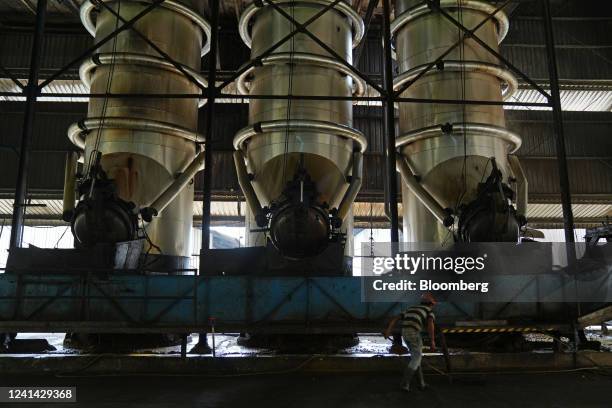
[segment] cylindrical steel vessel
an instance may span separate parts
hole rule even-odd
[[[94,151],[101,153],[101,167],[110,179],[114,181],[119,198],[142,208],[151,204],[157,197],[194,158],[197,152],[196,142],[204,140],[197,132],[198,100],[182,98],[154,98],[145,96],[137,98],[90,99],[88,118],[72,126],[69,131],[70,140],[85,150],[85,168],[95,159]],[[128,28],[99,48],[96,54],[82,65],[80,71],[81,80],[90,88],[91,93],[103,93],[160,94],[199,93],[201,89],[132,30]],[[134,27],[168,55],[201,84],[206,83],[199,73],[201,58],[208,50],[207,39],[211,28],[201,15],[202,2],[194,0],[167,0],[134,23]],[[146,226],[148,236],[154,245],[149,252],[175,258],[174,265],[181,265],[190,255],[190,237],[192,225],[193,186],[189,183],[163,211]],[[86,0],[81,9],[81,20],[97,42],[123,24],[107,9],[98,6],[97,13],[91,1]],[[152,4],[150,0],[105,0],[106,4],[128,21]]]
[[[318,252],[329,234],[329,217],[333,217],[336,209],[345,208],[337,214],[342,223],[341,229],[345,234],[351,227],[350,205],[341,205],[352,202],[361,179],[361,174],[353,174],[362,154],[366,147],[365,136],[352,128],[352,102],[348,100],[321,100],[251,99],[249,107],[249,126],[241,130],[234,139],[235,149],[242,151],[255,193],[261,206],[265,207],[268,220],[260,219],[259,227],[270,226],[270,237],[281,252],[293,258],[312,255]],[[298,33],[238,79],[237,84],[239,91],[253,95],[337,96],[346,97],[363,94],[365,83],[304,33]],[[363,21],[346,3],[338,3],[306,28],[351,64],[352,60],[352,48],[358,44],[363,34]],[[261,6],[252,3],[241,16],[240,33],[245,43],[251,47],[251,59],[256,58],[296,28],[291,22],[269,5]],[[278,6],[302,25],[329,4],[330,0],[305,0],[301,1],[277,1]],[[248,245],[255,246],[266,244],[262,233],[249,234]],[[248,214],[246,228],[255,228],[253,214]],[[261,213],[259,209],[249,208],[252,213]],[[258,207],[257,203],[249,203],[251,207]],[[296,245],[303,250],[293,250]]]
[[[505,128],[503,106],[493,105],[399,103],[399,134],[396,145],[406,165],[403,170],[416,176],[428,197],[418,199],[419,191],[410,188],[410,183],[402,181],[404,240],[410,242],[454,242],[449,228],[452,220],[445,227],[423,203],[431,203],[430,197],[458,220],[465,240],[512,240],[517,235],[520,222],[510,221],[495,233],[487,235],[484,219],[484,207],[472,204],[484,198],[478,187],[491,175],[494,168],[499,169],[499,180],[505,193],[498,201],[502,207],[512,199],[512,191],[508,186],[512,183],[513,173],[508,162],[508,155],[520,147],[520,138]],[[467,38],[434,67],[408,87],[400,96],[408,98],[501,101],[511,96],[517,87],[517,81],[509,71],[500,66],[498,59],[471,38]],[[395,90],[412,80],[443,53],[464,36],[460,29],[439,12],[433,10],[419,0],[397,0],[395,4],[395,18],[391,28],[395,38],[399,74],[394,83]],[[475,28],[496,8],[482,1],[468,0],[440,0],[440,7],[469,29]],[[474,33],[495,51],[508,30],[508,19],[501,10]],[[508,207],[509,218],[515,219],[514,208]]]

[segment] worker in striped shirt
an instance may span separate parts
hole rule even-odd
[[[406,309],[399,315],[393,318],[389,324],[384,334],[385,338],[389,338],[392,331],[397,322],[401,321],[402,335],[403,339],[410,351],[411,357],[405,369],[401,384],[401,388],[406,391],[410,391],[410,381],[417,371],[419,375],[420,386],[422,389],[426,387],[423,376],[421,366],[423,341],[421,334],[425,327],[427,331],[430,339],[430,347],[432,352],[435,351],[435,316],[433,312],[433,308],[437,302],[431,293],[424,293],[421,297],[420,305],[413,306]]]

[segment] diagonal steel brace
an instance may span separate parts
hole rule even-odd
[[[298,22],[272,0],[263,0],[295,26],[299,32],[303,33],[309,37],[339,62],[356,75],[363,79],[369,85],[378,91],[382,95],[387,94],[382,88],[366,75],[362,73],[351,64],[347,62],[337,53],[326,44],[309,31],[308,31],[306,27]]]
[[[460,22],[458,21],[445,10],[436,2],[431,0],[427,0],[428,5],[432,10],[433,8],[454,25],[470,36],[475,41],[491,54],[497,58],[507,66],[511,70],[518,75],[530,85],[545,97],[551,103],[551,96],[540,86],[531,79],[524,73],[510,62],[498,52],[492,48],[468,29]]]
[[[200,84],[192,75],[187,72],[181,64],[176,61],[160,48],[151,40],[132,25],[128,28],[132,31],[158,53],[165,60],[170,63],[188,79],[205,93],[207,92],[207,88]],[[94,0],[94,3],[103,7],[112,14],[120,21],[124,24],[129,23],[123,17],[104,1]]]
[[[56,72],[38,86],[38,90],[40,91],[54,81],[64,74],[64,73],[78,64],[86,58],[91,56],[97,49],[115,37],[123,31],[129,28],[146,15],[165,1],[166,0],[154,0],[153,3],[144,9],[123,25],[119,27],[89,48],[62,68]]]
[[[473,28],[469,30],[457,41],[433,61],[427,65],[427,67],[416,75],[413,79],[402,85],[398,90],[394,92],[394,96],[397,97],[411,86],[422,77],[430,71],[433,67],[438,65],[448,55],[468,38],[472,37],[476,31],[489,21],[508,4],[513,0],[507,0]]]
[[[277,42],[264,52],[252,60],[247,64],[243,66],[228,79],[221,84],[220,86],[215,89],[219,92],[228,85],[235,81],[237,78],[252,67],[260,64],[262,60],[271,54],[277,49],[301,31],[299,29],[295,29]],[[303,24],[304,28],[310,25],[329,10],[330,10],[343,0],[335,0],[314,15]]]

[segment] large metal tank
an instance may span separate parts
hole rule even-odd
[[[85,150],[85,169],[96,165],[96,156],[100,153],[99,165],[113,186],[118,201],[135,203],[135,211],[150,206],[166,188],[176,182],[177,175],[194,164],[194,159],[199,149],[196,142],[203,142],[203,137],[197,133],[198,99],[143,97],[117,98],[92,98],[89,103],[88,117],[70,128],[69,137],[72,142]],[[80,76],[92,93],[159,94],[198,94],[200,89],[130,28],[118,34],[115,40],[108,41],[88,60],[81,65]],[[167,0],[134,23],[134,27],[174,60],[191,76],[204,86],[206,81],[199,75],[201,58],[207,52],[210,27],[201,15],[202,2],[194,0]],[[158,255],[175,267],[184,267],[190,255],[190,238],[192,221],[193,184],[184,176],[180,183],[170,192],[166,191],[167,206],[145,226],[149,243],[148,253]],[[81,7],[81,20],[97,42],[123,24],[108,10],[100,6],[96,7],[88,0]],[[80,216],[78,206],[73,221],[73,231],[78,241],[85,241],[91,230],[105,228],[110,217],[108,208],[96,226],[84,213]],[[151,5],[152,1],[134,0],[104,0],[107,4],[127,21],[136,16]],[[121,226],[114,234],[114,239],[125,237]],[[103,235],[94,235],[96,240],[108,239]]]
[[[249,107],[249,126],[239,131],[234,140],[236,166],[241,186],[249,204],[247,223],[249,247],[265,245],[267,235],[283,256],[294,259],[309,257],[320,253],[334,236],[352,234],[352,204],[361,184],[362,153],[366,148],[366,140],[361,133],[352,128],[352,104],[350,100],[251,99]],[[259,95],[330,96],[346,97],[363,94],[365,86],[363,82],[304,33],[299,33],[242,75],[237,82],[238,90],[244,94]],[[338,3],[306,28],[351,64],[352,50],[363,38],[363,21],[348,4]],[[239,29],[242,39],[251,49],[251,59],[256,58],[296,28],[270,5],[251,4],[241,16]],[[329,4],[329,0],[305,0],[301,1],[277,1],[278,6],[302,25]],[[268,232],[252,232],[253,229],[262,229]],[[351,240],[347,239],[347,252]]]
[[[402,177],[404,240],[408,242],[499,241],[518,241],[520,225],[524,223],[525,194],[515,195],[517,179],[523,194],[525,184],[517,161],[508,156],[520,147],[520,137],[506,129],[503,106],[495,105],[400,103],[399,108],[399,135],[395,142],[399,150],[398,169]],[[401,93],[401,97],[427,99],[501,101],[510,97],[517,88],[517,81],[511,73],[500,65],[498,59],[471,38],[467,38],[434,67]],[[412,80],[464,35],[461,31],[440,13],[417,0],[397,0],[395,4],[395,18],[391,27],[395,40],[399,74],[394,82],[395,89]],[[466,0],[440,0],[440,7],[469,29],[474,28],[495,11],[495,7],[482,1]],[[506,34],[509,23],[505,14],[500,11],[474,33],[495,51]],[[517,202],[518,213],[511,204],[513,200]]]

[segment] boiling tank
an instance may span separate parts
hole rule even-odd
[[[521,138],[506,128],[503,107],[499,105],[444,103],[399,103],[399,135],[395,142],[399,151],[398,168],[402,177],[402,189],[404,241],[411,242],[496,241],[518,241],[520,227],[524,222],[526,194],[515,195],[517,181],[524,182],[518,161],[508,157],[520,147]],[[497,58],[471,38],[466,38],[438,63],[418,79],[423,70],[464,36],[460,29],[439,12],[416,0],[396,0],[395,5],[395,18],[390,27],[395,38],[396,56],[399,73],[394,82],[395,89],[414,81],[400,96],[407,98],[457,100],[502,101],[511,97],[517,88],[517,81],[510,71],[501,66]],[[440,0],[440,7],[470,30],[481,24],[474,34],[497,52],[510,24],[506,15],[500,10],[485,23],[480,23],[495,11],[495,7],[485,2],[472,0]],[[518,212],[511,204],[517,202]]]
[[[352,127],[352,100],[299,100],[299,96],[349,97],[363,94],[365,85],[350,70],[304,33],[298,33],[244,73],[237,81],[238,91],[248,95],[279,95],[279,99],[249,99],[249,125],[238,132],[234,139],[235,160],[241,186],[247,199],[249,210],[247,217],[247,246],[265,245],[268,238],[285,257],[296,259],[314,256],[323,251],[329,242],[347,236],[346,252],[350,254],[352,235],[352,204],[361,184],[362,155],[366,147],[366,138]],[[352,64],[352,50],[362,39],[364,27],[361,18],[348,4],[339,3],[309,25],[307,29],[342,57],[348,64]],[[255,59],[296,28],[292,23],[271,6],[253,3],[247,8],[240,18],[240,34],[245,44],[251,48],[251,58]],[[304,24],[329,4],[329,0],[306,0],[291,2],[275,2],[278,6],[299,23]],[[287,95],[294,95],[296,99],[283,99]]]
[[[69,133],[70,140],[85,151],[85,170],[98,166],[110,182],[114,203],[127,203],[135,212],[150,205],[194,160],[199,150],[198,142],[203,142],[203,137],[197,133],[198,100],[193,98],[169,98],[145,96],[149,94],[197,94],[206,83],[200,74],[201,57],[207,52],[210,27],[202,16],[202,2],[193,0],[167,0],[135,22],[133,27],[181,66],[181,70],[167,60],[133,30],[126,29],[100,47],[80,68],[80,78],[93,94],[139,94],[143,96],[124,98],[90,98],[87,118],[71,126]],[[183,182],[163,210],[146,224],[147,252],[170,261],[173,266],[184,267],[190,256],[190,240],[193,212],[193,183]],[[73,231],[80,242],[130,239],[128,225],[133,214],[120,214],[122,210],[108,203],[108,196],[103,215],[92,215],[90,209],[84,208],[74,214]],[[81,20],[97,43],[124,23],[104,7],[96,7],[88,0],[81,7]],[[132,0],[105,0],[107,4],[127,22],[151,5],[152,1]],[[81,197],[82,202],[95,189],[87,187]],[[199,84],[194,83],[185,73]]]

